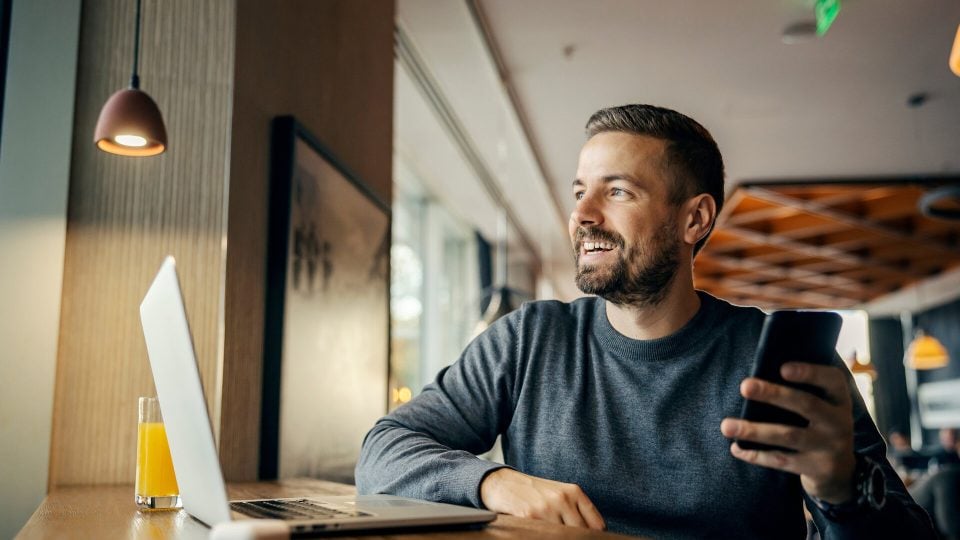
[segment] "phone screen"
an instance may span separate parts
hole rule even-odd
[[[780,374],[782,364],[793,361],[825,365],[829,365],[833,360],[842,320],[838,313],[821,311],[791,311],[785,310],[772,312],[767,316],[762,329],[755,357],[753,372],[754,377],[806,391],[822,397],[823,393],[819,387],[785,381]],[[793,412],[768,404],[750,400],[745,401],[740,418],[756,422],[772,423],[803,427],[809,423],[807,419]],[[736,440],[742,449],[776,450],[791,451],[785,448],[743,440]]]

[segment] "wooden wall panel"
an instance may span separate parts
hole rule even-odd
[[[51,456],[50,486],[134,481],[137,397],[154,393],[139,320],[138,305],[163,257],[170,253],[176,257],[208,405],[216,416],[219,400],[220,323],[222,316],[224,205],[232,91],[235,1],[144,0],[140,72],[142,89],[151,95],[164,113],[169,140],[168,152],[155,158],[127,158],[101,153],[92,145],[92,135],[99,109],[111,93],[128,85],[131,65],[135,2],[123,0],[86,0],[83,6],[71,178]]]
[[[391,201],[392,122],[393,116],[393,35],[395,8],[393,0],[287,0],[272,2],[237,0],[235,93],[230,172],[230,190],[225,309],[225,340],[221,437],[221,457],[228,480],[248,480],[257,477],[268,195],[270,123],[274,116],[292,114],[385,201]],[[331,412],[350,414],[318,396],[317,407],[331,406]]]

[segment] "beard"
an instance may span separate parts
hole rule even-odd
[[[576,284],[582,292],[596,295],[616,305],[655,306],[663,301],[679,267],[679,241],[676,236],[675,220],[670,219],[654,232],[653,237],[635,246],[626,246],[623,237],[613,232],[578,228],[575,237]],[[582,240],[588,236],[594,240],[610,242],[618,247],[619,258],[608,267],[597,265],[579,265]]]

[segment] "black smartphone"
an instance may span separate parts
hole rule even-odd
[[[769,313],[764,322],[756,351],[752,376],[779,384],[806,391],[823,398],[823,390],[816,386],[785,381],[780,374],[781,365],[792,361],[826,365],[831,364],[833,358],[842,320],[838,313],[821,311],[799,311],[783,310]],[[809,423],[807,419],[795,413],[776,406],[747,399],[742,407],[741,418],[749,421],[804,427]],[[786,448],[745,440],[737,440],[737,444],[744,449],[792,451]]]

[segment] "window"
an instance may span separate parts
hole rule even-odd
[[[842,318],[843,322],[837,344],[837,352],[853,373],[855,382],[860,393],[872,418],[876,419],[873,390],[873,380],[876,374],[871,365],[870,355],[868,325],[869,320],[866,311],[838,311]]]
[[[476,244],[473,231],[458,220],[439,204],[426,197],[411,177],[395,185],[391,285],[391,339],[390,410],[408,401],[444,367],[454,362],[470,339],[479,319],[479,285]]]

